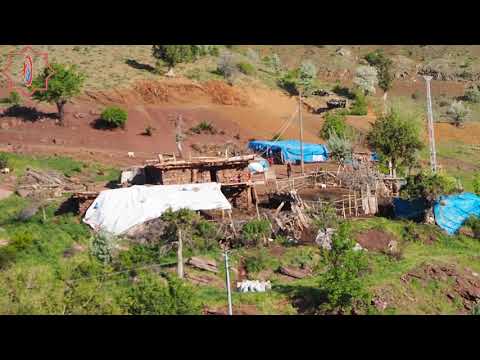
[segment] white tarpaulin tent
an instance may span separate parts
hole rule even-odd
[[[231,210],[231,205],[220,190],[221,185],[217,183],[201,183],[197,184],[175,185],[140,186],[102,191],[87,211],[83,221],[95,229],[101,229],[119,235],[134,226],[159,217],[169,208],[175,211],[185,208],[192,210]]]

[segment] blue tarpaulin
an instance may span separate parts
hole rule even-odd
[[[425,201],[422,199],[409,200],[405,200],[400,198],[394,198],[393,201],[394,210],[394,214],[396,218],[421,221],[423,218],[425,213],[426,207]]]
[[[480,197],[472,193],[464,193],[460,194],[447,196],[441,196],[435,204],[434,209],[435,220],[438,226],[439,226],[450,234],[456,233],[462,226],[468,217],[472,215],[480,216]]]
[[[265,141],[256,140],[249,142],[248,147],[254,151],[268,154],[269,153],[280,153],[283,162],[295,162],[301,160],[301,154],[300,141],[294,140]],[[304,157],[303,161],[307,163],[325,161],[328,159],[328,151],[325,145],[309,143],[303,143]]]

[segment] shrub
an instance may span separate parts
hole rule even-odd
[[[353,248],[355,244],[350,235],[350,228],[348,223],[343,223],[338,229],[332,238],[332,248],[325,255],[325,259],[327,263],[327,270],[322,275],[319,285],[321,290],[325,295],[327,302],[320,307],[321,312],[334,313],[332,312],[343,313],[347,312],[357,305],[363,305],[368,304],[368,294],[361,276],[363,272],[367,269],[367,261],[363,251],[354,251]]]
[[[111,262],[113,257],[113,251],[114,251],[117,239],[113,235],[103,232],[95,234],[91,240],[91,246],[90,248],[91,254],[101,262],[107,264]]]
[[[363,116],[367,115],[368,111],[368,106],[366,98],[363,92],[357,90],[355,93],[355,99],[353,105],[350,110],[350,114],[352,115]]]
[[[205,133],[209,133],[213,135],[217,133],[217,131],[212,124],[206,121],[202,121],[202,122],[195,126],[190,129],[191,132],[197,134]]]
[[[245,245],[253,245],[257,246],[262,245],[263,239],[269,236],[271,231],[270,224],[267,220],[252,220],[243,225],[241,232],[242,240]]]
[[[244,264],[245,268],[248,273],[257,273],[268,268],[272,265],[272,260],[270,256],[266,250],[264,248],[255,255],[247,256],[244,260]]]
[[[454,101],[450,106],[447,112],[447,114],[453,121],[455,125],[455,126],[460,127],[466,120],[470,113],[470,111],[466,106],[465,107],[461,101]]]
[[[473,186],[474,192],[478,195],[480,195],[480,173],[476,173],[474,176],[473,181]]]
[[[402,197],[410,199],[424,198],[427,202],[431,203],[436,200],[439,195],[446,195],[458,191],[456,179],[446,175],[437,173],[433,174],[428,171],[425,171],[418,174],[409,176],[406,179],[406,184],[401,189],[400,193]]]
[[[346,137],[347,126],[344,115],[340,113],[328,113],[325,117],[325,121],[320,132],[320,135],[323,139],[328,140],[331,133],[334,133],[341,137]]]
[[[255,72],[255,68],[252,64],[245,62],[241,62],[237,64],[237,66],[240,72],[248,76],[250,76],[254,74]]]
[[[156,275],[146,273],[141,275],[139,281],[127,291],[127,295],[124,301],[123,306],[128,313],[134,315],[189,315],[200,314],[201,306],[196,300],[193,289],[180,280],[172,277],[168,277],[166,286]]]
[[[229,52],[225,52],[219,57],[217,68],[217,72],[221,75],[231,84],[233,84],[238,71],[235,58],[233,54]]]
[[[470,102],[473,103],[479,103],[480,101],[480,90],[477,85],[472,85],[466,89],[464,96],[465,100]]]
[[[109,127],[114,128],[120,127],[124,129],[128,116],[126,111],[118,107],[108,107],[102,112],[101,117],[102,122]]]
[[[146,136],[152,136],[154,131],[157,130],[150,125],[146,127],[143,134]]]
[[[13,92],[10,92],[8,97],[5,98],[0,101],[2,103],[10,104],[14,106],[16,105],[20,105],[22,100],[21,96],[15,91],[11,91]]]
[[[418,90],[414,92],[411,96],[413,100],[417,100],[420,99],[421,95],[419,91]]]
[[[313,223],[314,227],[317,231],[320,230],[324,231],[329,228],[336,228],[340,222],[335,210],[334,206],[326,202],[320,209],[315,211],[313,215]]]
[[[356,85],[366,93],[369,94],[375,94],[375,86],[378,85],[377,71],[374,67],[370,66],[359,66],[356,70],[355,77],[353,81],[355,85]]]
[[[267,65],[268,66],[272,69],[275,74],[277,74],[281,71],[282,67],[281,60],[277,53],[275,53],[270,56],[266,57],[264,60]]]
[[[0,169],[3,169],[8,167],[9,163],[9,159],[7,154],[2,152],[0,152]]]
[[[278,85],[292,95],[298,95],[298,91],[297,87],[298,83],[298,75],[299,71],[298,69],[294,69],[287,72],[279,79],[278,84]]]
[[[480,239],[480,219],[477,217],[473,215],[472,215],[466,220],[464,225],[468,226],[472,229],[474,236],[476,239]]]

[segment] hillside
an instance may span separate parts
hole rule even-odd
[[[302,106],[305,142],[326,143],[320,135],[326,112],[316,113],[313,109],[325,109],[328,98],[348,99],[355,70],[368,52],[381,48],[394,62],[394,79],[387,103],[414,114],[425,124],[425,85],[421,73],[433,74],[432,91],[438,161],[442,170],[460,180],[466,191],[473,191],[473,178],[480,170],[480,103],[465,101],[471,113],[462,128],[452,125],[447,112],[452,101],[463,100],[467,86],[480,83],[480,46],[231,45],[218,47],[234,54],[237,64],[244,65],[230,85],[218,69],[219,57],[208,55],[194,62],[176,66],[174,79],[165,75],[166,68],[158,69],[149,45],[43,45],[34,49],[48,52],[50,60],[76,65],[87,77],[82,92],[66,104],[64,126],[56,119],[56,106],[24,99],[20,105],[0,101],[0,154],[12,172],[0,174],[0,314],[183,314],[226,314],[224,258],[219,244],[229,237],[230,222],[207,215],[190,214],[193,227],[184,257],[204,257],[217,264],[217,271],[205,271],[188,264],[186,282],[176,283],[171,276],[176,270],[176,247],[161,246],[169,234],[164,223],[153,224],[150,237],[119,237],[112,248],[68,209],[68,192],[49,200],[22,197],[13,193],[29,169],[56,174],[93,192],[117,186],[120,168],[139,164],[160,154],[176,152],[176,121],[180,119],[186,156],[220,155],[244,152],[250,139],[299,138],[298,99],[279,85],[280,74],[267,65],[263,58],[276,53],[286,71],[294,69],[305,60],[313,62],[318,70],[314,86],[334,93],[328,96],[310,95]],[[357,280],[371,298],[361,314],[470,314],[479,309],[480,293],[480,243],[473,228],[464,225],[459,234],[450,236],[435,226],[367,214],[344,221],[350,226],[346,237],[360,245],[366,265]],[[264,219],[273,213],[279,218],[293,210],[274,207],[267,201],[254,210],[234,212],[233,236],[238,243],[231,251],[232,284],[245,279],[271,280],[272,290],[265,293],[233,293],[234,314],[321,314],[326,295],[319,290],[330,260],[306,229],[307,241],[298,241],[273,230],[273,225]],[[367,97],[366,116],[346,115],[346,123],[355,130],[355,150],[366,150],[365,136],[382,109],[382,90]],[[121,107],[129,114],[125,128],[107,129],[99,122],[102,111],[112,105]],[[422,141],[425,146],[419,153],[421,169],[429,168],[428,139],[423,125]],[[5,66],[6,54],[22,46],[0,46],[0,67]],[[0,100],[9,95],[4,78],[0,76]],[[280,178],[286,170],[284,165],[274,165]],[[258,188],[262,198],[268,198],[266,185]],[[328,162],[325,167],[337,170],[338,163]],[[312,198],[323,190],[311,187]],[[323,196],[340,196],[336,189]],[[285,268],[292,269],[295,276],[285,274]],[[300,175],[299,166],[294,166],[294,175]],[[112,258],[102,261],[105,252]]]

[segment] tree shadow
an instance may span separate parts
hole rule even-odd
[[[23,121],[28,122],[34,122],[39,120],[43,118],[54,119],[58,119],[58,115],[55,113],[48,113],[40,111],[33,107],[29,107],[17,105],[13,105],[4,111],[0,116],[1,117],[15,117],[19,118]]]
[[[325,293],[318,288],[314,287],[299,285],[300,286],[295,286],[284,284],[279,284],[274,287],[276,291],[282,294],[289,296],[292,301],[292,305],[297,309],[300,314],[308,315],[312,315],[316,313],[320,305],[327,302],[327,297]]]
[[[118,128],[116,127],[111,125],[100,118],[96,118],[98,119],[93,120],[90,124],[91,127],[97,130],[112,131]]]
[[[155,68],[152,66],[148,64],[143,64],[138,62],[138,61],[132,59],[128,59],[124,62],[131,67],[140,70],[144,70],[153,73],[155,72]]]

